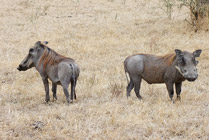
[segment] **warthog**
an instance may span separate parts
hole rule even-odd
[[[57,100],[56,92],[57,88],[57,84],[62,86],[68,103],[73,102],[73,96],[75,100],[76,99],[76,95],[75,90],[77,79],[79,76],[80,71],[79,67],[75,61],[73,59],[60,55],[45,45],[49,42],[42,43],[39,41],[35,43],[34,47],[30,48],[29,52],[26,57],[22,61],[17,69],[20,71],[25,71],[30,68],[35,67],[40,74],[42,78],[45,89],[46,95],[45,100],[46,102],[50,101],[49,92],[49,87],[48,78],[52,81],[52,85],[53,99]],[[69,100],[69,94],[68,89],[70,82],[71,84],[71,96]]]
[[[183,51],[176,49],[174,54],[168,54],[164,56],[157,56],[149,54],[139,54],[127,57],[124,62],[124,67],[128,84],[126,91],[127,89],[127,97],[131,96],[130,95],[131,90],[134,88],[135,93],[138,98],[139,99],[143,99],[142,98],[139,91],[141,86],[141,80],[144,79],[147,83],[151,84],[160,83],[165,83],[171,100],[172,101],[174,93],[173,85],[175,84],[176,92],[177,96],[177,100],[181,100],[180,96],[182,83],[184,80],[193,81],[197,79],[198,75],[196,66],[199,62],[195,60],[195,58],[200,56],[202,50],[197,50],[192,53],[186,52],[188,51]],[[128,79],[127,73],[128,73],[130,81],[130,83]]]

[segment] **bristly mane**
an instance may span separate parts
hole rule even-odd
[[[176,54],[172,53],[168,53],[170,54],[167,54],[163,56],[159,56],[159,59],[162,59],[167,62],[168,65],[171,65],[175,59],[176,58]]]
[[[174,61],[176,57],[176,54],[172,53],[169,53],[165,55],[161,56],[156,56],[151,54],[147,54],[141,53],[140,54],[136,54],[129,56],[125,59],[124,63],[126,63],[126,60],[132,56],[138,55],[151,56],[149,55],[157,57],[157,59],[162,59],[166,62],[167,62],[168,65],[171,65]]]
[[[64,56],[60,55],[53,50],[46,46],[47,45],[41,44],[44,48],[44,51],[40,59],[39,64],[39,68],[42,63],[43,65],[43,69],[45,70],[47,65],[53,65],[57,63],[58,63],[64,59],[71,59]]]

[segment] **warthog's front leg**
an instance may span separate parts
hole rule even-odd
[[[177,100],[181,101],[181,97],[180,96],[181,90],[182,82],[178,83],[175,83],[176,91],[177,96]]]
[[[43,78],[42,76],[43,83],[45,88],[46,98],[45,96],[45,101],[48,102],[50,101],[49,92],[49,86],[48,79],[47,78]]]
[[[174,103],[173,98],[174,93],[173,84],[175,83],[167,82],[166,85],[169,95],[169,96],[172,102],[173,101]]]
[[[53,100],[57,100],[56,92],[57,88],[57,84],[53,83],[52,84],[52,88],[53,96]]]

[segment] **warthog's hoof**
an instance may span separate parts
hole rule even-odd
[[[174,105],[175,101],[172,97],[171,101]]]
[[[181,97],[179,96],[177,96],[177,101],[180,101],[181,103]]]
[[[127,98],[130,97],[130,93],[125,94],[127,95]]]
[[[143,99],[140,95],[138,98],[140,101],[143,100]]]
[[[67,102],[68,104],[72,104],[73,102],[73,100],[67,100]]]
[[[47,103],[51,100],[48,98],[45,99],[46,103]]]
[[[53,97],[53,101],[54,103],[57,99],[57,97]]]

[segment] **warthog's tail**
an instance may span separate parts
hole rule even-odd
[[[75,72],[74,65],[70,64],[70,65],[72,72],[72,78],[76,78],[75,77]],[[73,79],[73,80],[74,80],[75,79]]]
[[[126,59],[124,62],[124,69],[127,81],[128,85],[130,81],[128,77],[128,71],[126,67]]]
[[[130,91],[128,91],[129,85],[130,87],[131,78],[128,71],[127,66],[127,58],[124,62],[124,69],[127,81],[127,86],[126,91],[127,99],[130,95]]]

